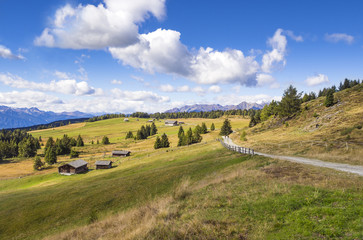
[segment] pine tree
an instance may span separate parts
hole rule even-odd
[[[220,133],[221,136],[227,136],[233,132],[232,129],[230,121],[227,119],[226,118],[222,126]]]
[[[166,134],[165,133],[162,135],[161,142],[161,146],[164,148],[168,148],[170,145],[170,143]]]
[[[291,115],[300,111],[301,101],[301,93],[298,94],[297,89],[290,85],[284,92],[283,96],[278,108],[278,114],[282,117],[292,116]]]
[[[151,129],[150,125],[146,125],[145,131],[146,137],[146,138],[150,136],[151,136]]]
[[[202,141],[202,137],[198,131],[196,131],[193,136],[193,143],[198,143]]]
[[[215,130],[215,127],[214,123],[212,123],[210,128],[212,132],[213,131]]]
[[[151,130],[150,135],[152,136],[156,134],[157,134],[158,131],[156,126],[154,122],[151,124]]]
[[[187,130],[186,139],[186,144],[189,145],[193,143],[193,133],[190,127],[188,131]]]
[[[129,131],[127,134],[125,139],[135,138],[134,137],[132,131]]]
[[[143,138],[143,136],[141,130],[138,130],[135,137],[135,140],[142,140]]]
[[[154,144],[154,149],[158,149],[161,148],[161,141],[159,135],[158,137],[157,135],[156,140]]]
[[[146,139],[147,137],[147,133],[146,129],[144,125],[142,125],[140,130],[141,134],[141,139]]]
[[[70,158],[78,158],[79,156],[79,152],[75,150],[72,148],[70,154]]]
[[[184,131],[182,126],[180,126],[179,129],[178,134],[178,138],[181,138],[179,137],[184,136]]]
[[[183,132],[179,135],[178,136],[179,140],[178,141],[178,145],[176,146],[182,146],[186,145],[186,140],[184,132]]]
[[[48,148],[45,154],[45,161],[49,164],[53,164],[57,162],[57,158],[55,146],[52,146]]]
[[[333,106],[334,104],[334,94],[333,90],[329,90],[325,100],[324,105],[327,107]]]
[[[44,150],[44,154],[46,154],[47,149],[54,146],[55,144],[55,143],[52,137],[49,137],[46,143]]]
[[[201,132],[202,134],[206,134],[208,132],[206,124],[203,122],[201,128]]]
[[[84,143],[82,138],[80,134],[77,139],[77,145],[75,146],[80,147],[84,146]]]
[[[44,165],[39,156],[37,156],[37,158],[36,156],[34,160],[34,164],[33,166],[34,170],[40,170],[43,165]]]
[[[109,138],[106,136],[104,136],[102,140],[102,144],[106,145],[110,144]]]
[[[77,146],[77,142],[75,138],[72,137],[70,141],[70,146],[72,147]]]

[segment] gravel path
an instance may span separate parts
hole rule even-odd
[[[357,174],[361,176],[363,176],[363,166],[345,164],[329,162],[319,160],[315,159],[311,159],[298,157],[286,156],[277,155],[261,153],[259,152],[255,152],[255,154],[264,156],[272,158],[280,159],[289,161],[294,162],[312,165],[320,167],[324,167],[333,169],[346,172]],[[238,146],[228,137],[223,137],[225,143],[226,143],[233,146]]]

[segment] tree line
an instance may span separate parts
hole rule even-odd
[[[132,139],[132,138],[136,140],[141,140],[146,139],[150,136],[151,136],[155,135],[158,131],[158,130],[154,122],[150,125],[145,125],[147,126],[142,125],[140,129],[136,132],[136,136],[133,135],[132,131],[127,132],[125,139]]]
[[[35,138],[31,135],[27,133],[23,130],[17,130],[13,131],[7,130],[2,130],[0,133],[0,161],[6,158],[19,157],[17,156],[24,157],[34,157],[36,154],[38,149],[40,149],[40,144],[39,140]]]
[[[317,95],[313,92],[306,94],[302,97],[302,92],[299,93],[296,88],[291,85],[284,91],[283,97],[280,102],[273,101],[269,104],[264,106],[265,107],[261,110],[252,111],[250,116],[251,120],[250,121],[249,126],[252,127],[259,123],[267,120],[271,116],[287,117],[288,118],[293,116],[301,111],[301,104],[316,99]],[[334,99],[334,93],[353,87],[362,83],[360,80],[353,80],[345,79],[344,82],[341,82],[338,89],[335,85],[329,88],[325,88],[319,91],[318,97],[325,97],[324,106],[329,107],[333,106],[336,103]]]

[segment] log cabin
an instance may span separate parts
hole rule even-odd
[[[112,161],[108,161],[102,160],[104,161],[97,161],[95,162],[96,168],[96,170],[101,169],[108,169],[112,168]]]
[[[81,159],[77,159],[79,160],[76,160],[66,164],[59,167],[58,166],[58,171],[60,174],[67,175],[77,174],[85,172],[88,172],[87,162]]]

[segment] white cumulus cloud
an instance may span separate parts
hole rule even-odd
[[[213,85],[209,87],[208,91],[214,93],[220,93],[222,90],[220,86],[216,85]]]
[[[314,86],[329,82],[328,76],[327,76],[323,74],[318,74],[314,76],[312,76],[307,78],[305,82],[306,82],[308,86]]]
[[[74,79],[62,80],[56,81],[54,80],[48,83],[39,83],[25,80],[18,76],[13,75],[9,74],[0,74],[0,82],[8,86],[20,89],[24,89],[35,90],[46,92],[55,92],[64,94],[79,95],[95,95],[95,94],[99,95],[103,93],[102,89],[97,89],[89,86],[87,82],[83,81],[78,82]]]
[[[272,48],[272,50],[268,51],[263,55],[261,68],[263,72],[269,73],[275,68],[280,65],[285,66],[286,62],[285,58],[287,42],[286,36],[283,35],[283,29],[277,29],[273,37],[268,39],[268,43]]]
[[[120,80],[113,79],[111,82],[113,84],[117,85],[121,85],[123,82]]]
[[[41,35],[34,40],[35,45],[41,46],[77,49],[99,49],[112,46],[117,47],[130,45],[138,41],[138,24],[151,16],[161,19],[165,13],[165,0],[105,0],[97,6],[89,4],[73,7],[68,4],[57,10],[54,17],[52,26],[44,29]]]
[[[354,37],[350,35],[343,33],[334,33],[332,34],[326,34],[325,37],[326,41],[337,43],[338,42],[344,42],[348,44],[350,44],[354,42]]]
[[[0,45],[0,57],[3,58],[10,59],[21,60],[26,59],[21,55],[16,55],[11,52],[11,50],[2,45]]]
[[[124,91],[120,89],[116,88],[111,90],[112,96],[115,98],[121,99],[129,101],[146,101],[163,103],[171,101],[170,100],[170,98],[165,96],[161,96],[157,94],[150,91]]]

